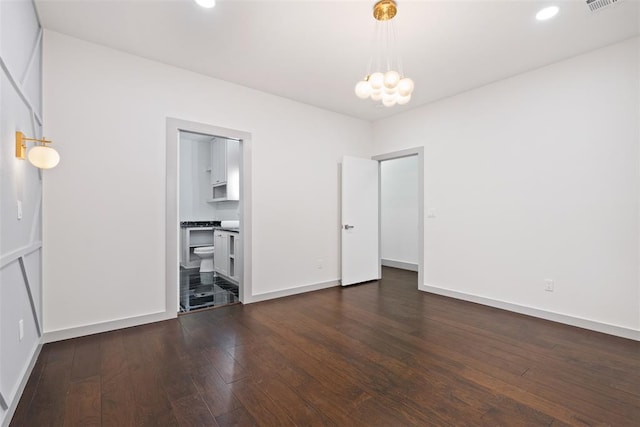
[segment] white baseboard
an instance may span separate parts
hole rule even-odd
[[[535,308],[502,301],[471,294],[456,291],[424,284],[420,290],[444,296],[476,303],[543,319],[565,324],[633,340],[640,341],[640,330],[633,329],[563,314]]]
[[[95,324],[71,328],[45,332],[42,338],[44,343],[48,343],[73,338],[95,334],[156,322],[166,320],[177,317],[177,309],[175,313],[160,312],[156,313],[111,321]]]
[[[244,303],[252,303],[278,298],[309,292],[338,286],[340,284],[339,280],[334,280],[330,281],[324,282],[299,287],[276,291],[253,295],[249,301],[245,301]]]
[[[7,402],[8,406],[5,416],[2,423],[2,427],[7,427],[10,423],[26,385],[31,375],[42,348],[42,344],[38,344],[27,366],[23,373],[22,378],[17,388],[11,397],[9,402]]]
[[[48,331],[44,333],[42,339],[43,343],[48,343],[95,334],[151,323],[166,320],[177,317],[177,310],[176,313],[161,312],[140,316],[95,324],[53,331]],[[339,280],[324,282],[288,289],[260,294],[254,295],[247,301],[244,301],[245,304],[273,299],[327,288],[339,286]]]
[[[410,263],[402,261],[386,259],[381,259],[381,265],[401,269],[418,272],[419,268],[418,264],[414,263]]]

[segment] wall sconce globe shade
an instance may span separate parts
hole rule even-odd
[[[29,150],[27,157],[29,161],[35,166],[42,169],[49,169],[55,167],[59,163],[60,159],[58,152],[54,149],[49,147],[43,146],[36,146]]]

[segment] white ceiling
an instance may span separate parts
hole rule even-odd
[[[375,21],[371,14],[374,0],[258,1],[218,0],[215,9],[202,9],[191,0],[83,0],[79,1],[35,0],[43,27],[154,60],[341,113],[369,120],[380,119],[449,96],[640,34],[640,15],[639,0],[622,0],[613,6],[596,12],[590,12],[584,0],[412,1],[398,0],[398,14],[394,21],[399,31],[400,52],[406,75],[416,82],[412,101],[405,106],[377,107],[372,100],[359,100],[353,93],[354,84],[364,77],[370,56]],[[561,8],[559,15],[550,21],[536,22],[534,15],[542,6],[556,4]]]

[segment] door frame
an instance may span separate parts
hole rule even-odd
[[[382,161],[397,159],[406,157],[417,156],[418,162],[418,235],[418,289],[422,289],[424,285],[424,147],[417,147],[373,156],[372,159],[378,161],[379,171],[378,178],[379,204],[378,208],[379,240],[378,256],[379,260],[379,274],[382,278],[382,251],[381,249],[382,243],[381,202],[382,204],[381,191],[381,178],[382,180],[381,165]]]
[[[240,245],[242,249],[242,257],[239,268],[240,275],[239,298],[240,302],[245,303],[249,302],[252,294],[252,276],[251,271],[252,255],[251,160],[252,145],[250,133],[242,131],[168,117],[166,121],[166,188],[165,239],[165,290],[166,312],[178,314],[179,308],[179,251],[180,247],[179,200],[179,147],[181,131],[236,139],[240,141],[240,199],[239,203]]]

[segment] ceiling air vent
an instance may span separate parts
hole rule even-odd
[[[591,11],[594,12],[611,6],[623,0],[586,0],[586,3]]]

